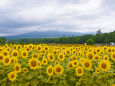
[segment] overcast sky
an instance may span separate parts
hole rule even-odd
[[[0,36],[14,35],[28,32],[35,31],[58,31],[77,32],[94,32],[98,30],[100,27],[102,30],[102,32],[110,32],[115,30],[115,0],[0,0]]]

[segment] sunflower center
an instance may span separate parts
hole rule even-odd
[[[42,48],[38,47],[38,51],[39,50]]]
[[[98,72],[99,72],[98,68],[97,71]]]
[[[5,63],[8,63],[9,61],[9,59],[7,57],[5,60]]]
[[[97,56],[94,58],[97,60],[100,58]]]
[[[61,68],[59,67],[57,67],[56,70],[57,72],[61,72]]]
[[[19,66],[16,66],[15,70],[16,69],[17,72],[19,70]]]
[[[46,63],[46,60],[43,60],[43,63]]]
[[[111,49],[109,49],[108,52],[111,52]]]
[[[113,58],[115,58],[115,54],[113,54]]]
[[[85,64],[85,67],[89,67],[90,65],[87,61]]]
[[[52,69],[50,67],[48,70],[49,73],[52,73]]]
[[[107,65],[104,63],[100,65],[102,66],[101,67],[104,69],[106,69]]]
[[[64,58],[63,57],[63,55],[60,55],[60,59]]]
[[[53,56],[51,54],[50,57],[51,61],[53,58]]]
[[[90,54],[88,55],[89,59],[92,59],[94,57],[92,56],[94,55]]]
[[[4,52],[5,57],[7,54],[7,52]]]
[[[31,64],[34,68],[37,64],[35,60],[34,59],[32,62],[31,60]]]
[[[13,73],[11,76],[11,78],[12,80],[15,76]]]
[[[0,60],[3,60],[3,56],[0,56]]]
[[[26,53],[24,51],[23,56],[26,56]]]
[[[77,65],[77,62],[74,62],[74,65]]]
[[[37,55],[35,54],[32,56],[35,58],[37,58]]]
[[[17,56],[17,52],[15,52],[14,51],[13,56]]]
[[[81,74],[82,72],[82,70],[80,69],[78,69],[78,73]]]

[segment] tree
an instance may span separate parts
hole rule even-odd
[[[100,35],[102,33],[100,28],[96,33],[96,35]]]
[[[91,38],[87,40],[86,43],[87,44],[94,44],[95,43],[93,39],[92,40]]]
[[[104,41],[105,43],[109,43],[109,38],[107,36]]]

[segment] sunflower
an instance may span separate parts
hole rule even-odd
[[[83,66],[86,70],[90,70],[92,66],[91,62],[87,59],[83,62],[82,66],[83,64]]]
[[[38,60],[35,58],[31,58],[29,61],[30,70],[31,69],[35,69],[33,70],[37,69],[38,65]]]
[[[36,53],[34,53],[30,56],[32,56],[32,58],[36,58],[37,60],[38,56]]]
[[[16,63],[14,66],[14,71],[17,73],[21,72],[21,68],[20,64]]]
[[[50,53],[48,53],[48,60],[51,62],[55,61],[54,60],[54,56]]]
[[[4,58],[4,55],[2,54],[0,54],[0,62],[3,62]]]
[[[96,54],[95,57],[94,55],[95,60],[100,60],[100,56]]]
[[[17,74],[14,72],[10,72],[8,75],[9,80],[14,81],[16,78]]]
[[[65,60],[63,59],[65,58],[63,53],[59,53],[58,55],[58,59],[61,61]]]
[[[3,62],[5,66],[8,66],[9,65],[11,60],[10,61],[10,56],[8,56],[4,58]]]
[[[11,57],[11,63],[14,64],[18,62],[18,59],[14,57]]]
[[[66,66],[70,69],[74,68],[73,67],[73,62],[71,61],[67,63],[69,64]]]
[[[45,58],[42,59],[42,64],[45,65],[47,64],[47,59]]]
[[[75,69],[76,73],[77,76],[82,76],[83,74],[83,68],[80,66],[79,66]]]
[[[111,54],[111,58],[114,62],[115,61],[115,52]]]
[[[53,75],[53,67],[52,66],[48,66],[47,69],[47,71],[46,71],[49,76]]]
[[[25,49],[25,52],[24,50],[21,52],[22,58],[27,58],[28,57],[28,53]]]
[[[4,51],[2,52],[4,56],[8,56],[9,55],[9,51],[5,49],[6,50],[2,50]]]
[[[23,68],[23,72],[26,73],[28,72],[28,69],[27,68]]]
[[[95,71],[98,75],[100,73],[100,69],[98,68],[97,67]]]
[[[109,61],[103,60],[101,62],[100,60],[99,67],[102,71],[108,71],[110,69],[111,65]]]
[[[112,50],[110,46],[108,49],[107,47],[107,52],[110,53],[112,52]]]
[[[87,54],[86,52],[86,56],[90,61],[94,60],[94,54],[92,52],[88,52]]]
[[[85,58],[79,58],[79,63],[82,65],[85,60]]]
[[[64,69],[63,68],[60,64],[56,64],[58,65],[55,65],[54,70],[57,75],[61,75],[62,74]]]
[[[72,63],[73,67],[79,66],[79,62],[76,60],[75,59]]]
[[[56,56],[58,52],[55,48],[53,51],[54,56],[55,54]]]
[[[76,60],[77,58],[78,57],[74,55],[72,56],[71,57],[72,60]]]
[[[103,58],[105,60],[109,60],[109,59],[108,55],[104,55]]]
[[[37,45],[37,51],[39,51],[43,48],[42,47],[41,45]]]
[[[11,56],[16,57],[20,56],[19,55],[19,52],[17,50],[13,50],[11,53]]]

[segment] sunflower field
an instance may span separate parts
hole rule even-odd
[[[64,45],[58,45],[38,44],[37,45],[31,44],[24,45],[14,44],[9,44],[11,45],[6,44],[2,46],[0,46],[0,86],[115,86],[115,46],[102,46],[96,47],[98,46],[84,45],[70,45],[72,44]]]

